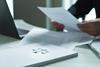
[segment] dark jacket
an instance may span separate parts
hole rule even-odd
[[[95,8],[96,13],[96,17],[99,18],[100,18],[100,0],[77,0],[77,1],[74,5],[73,4],[69,10],[76,18],[83,17],[87,14],[89,13],[92,8]]]

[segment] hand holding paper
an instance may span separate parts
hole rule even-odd
[[[69,31],[73,30],[77,31],[81,31],[80,30],[77,26],[77,24],[79,21],[72,15],[66,10],[62,7],[55,7],[51,8],[43,7],[38,7],[43,13],[47,15],[50,19],[58,22],[64,25],[65,25],[65,29],[67,29]]]
[[[81,31],[88,33],[90,35],[95,36],[99,36],[100,34],[100,20],[96,19],[95,20],[83,21],[82,23],[78,24],[79,27]]]
[[[54,29],[55,27],[56,31],[63,31],[65,26],[62,24],[56,21],[52,21],[53,23],[52,24]]]

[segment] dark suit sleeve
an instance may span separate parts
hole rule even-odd
[[[83,17],[87,14],[89,13],[89,11],[93,8],[93,4],[92,0],[77,0],[76,3],[69,8],[68,11],[73,14],[76,18]]]

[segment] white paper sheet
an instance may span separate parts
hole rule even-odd
[[[34,29],[30,32],[28,32],[30,33],[26,35],[20,43],[26,45],[24,44],[35,43],[41,44],[46,46],[49,45],[54,45],[64,47],[68,49],[69,49],[73,50],[71,49],[75,48],[75,46],[86,44],[91,43],[92,39],[91,36],[88,35],[88,34],[81,32],[74,32],[76,31],[72,32],[58,32],[52,31],[42,28],[36,27],[38,28],[32,28]]]
[[[79,24],[79,22],[75,17],[62,7],[55,7],[51,8],[43,7],[38,7],[40,10],[52,20],[56,21],[65,25],[65,29],[67,29],[69,31],[73,30],[80,31],[77,25],[78,22]]]

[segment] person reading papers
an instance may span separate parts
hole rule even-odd
[[[80,29],[81,30],[84,32],[88,33],[89,35],[96,36],[100,35],[100,3],[99,5],[100,1],[100,0],[77,0],[76,3],[71,6],[68,10],[71,14],[75,16],[76,18],[83,17],[87,14],[88,14],[91,9],[94,8],[95,8],[96,14],[96,19],[94,20],[85,21],[85,20],[80,23],[77,24],[77,25]],[[63,30],[64,29],[64,25],[57,22],[58,21],[53,21],[54,23],[53,24],[54,28],[56,28],[58,30]]]

